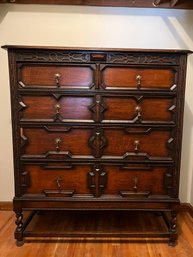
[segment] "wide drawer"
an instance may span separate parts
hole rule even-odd
[[[49,197],[105,197],[132,198],[150,198],[156,196],[166,196],[171,194],[174,185],[172,169],[169,167],[155,167],[139,165],[138,166],[120,165],[116,166],[108,165],[82,165],[74,164],[72,165],[68,164],[48,163],[43,165],[32,164],[23,166],[23,171],[21,174],[21,187],[24,194],[41,194],[42,196]]]
[[[56,98],[56,95],[50,96],[35,96],[23,95],[20,100],[21,109],[20,110],[20,121],[31,121],[40,122],[44,121],[49,122],[59,121],[64,122],[100,122],[109,123],[107,122],[124,123],[169,123],[174,122],[176,105],[174,97],[168,96],[163,97],[155,96],[143,96],[138,97],[132,96],[104,96],[100,95],[90,96],[75,96],[69,95]]]
[[[19,72],[19,86],[25,88],[58,88],[69,89],[67,88],[87,89],[91,88],[94,84],[94,71],[92,66],[76,65],[63,65],[61,66],[57,65],[53,65],[25,64],[20,67]]]
[[[128,128],[90,128],[59,126],[44,126],[42,127],[25,127],[20,130],[22,154],[22,158],[43,158],[47,159],[52,158],[60,159],[65,158],[88,158],[99,157],[112,159],[110,158],[145,159],[157,158],[160,159],[172,159],[174,152],[173,152],[175,141],[172,136],[173,132],[172,130],[162,129],[162,130],[149,127],[143,128],[138,128],[134,127]]]
[[[101,85],[104,89],[113,90],[168,90],[172,90],[176,88],[177,74],[175,69],[170,67],[166,68],[162,68],[150,67],[147,68],[143,67],[111,66],[107,65],[108,66],[104,66],[101,72]]]

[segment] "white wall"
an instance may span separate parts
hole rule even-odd
[[[0,16],[0,45],[9,44],[32,45],[74,46],[95,47],[143,48],[164,48],[193,49],[193,11],[177,10],[142,9],[122,8],[70,6],[22,5],[1,5]],[[0,53],[0,139],[0,201],[10,201],[13,196],[13,173],[12,156],[11,125],[8,74],[7,53],[1,48]],[[180,187],[180,197],[182,202],[190,202],[193,204],[193,106],[193,92],[191,87],[193,80],[193,56],[190,56],[188,64],[187,85],[185,111],[182,162],[181,182]]]

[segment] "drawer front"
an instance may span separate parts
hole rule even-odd
[[[126,158],[129,160],[134,158],[137,159],[149,159],[153,158],[164,159],[172,159],[174,153],[173,149],[174,149],[175,140],[172,136],[172,131],[168,130],[158,130],[150,128],[115,128],[117,129],[109,128],[76,128],[64,126],[45,126],[43,127],[37,127],[31,128],[25,127],[20,129],[22,156],[24,158],[41,158],[45,159],[54,158],[58,159],[67,158],[90,158],[97,157],[113,159],[112,158],[120,159]]]
[[[105,173],[107,173],[107,182],[105,186],[105,190],[103,192],[104,195],[118,195],[122,197],[133,198],[145,198],[152,197],[155,195],[166,195],[170,194],[173,187],[173,175],[170,168],[166,167],[156,167],[146,166],[134,165],[136,166],[130,165],[126,165],[124,166],[104,166],[103,171]]]
[[[66,66],[50,65],[46,66],[34,64],[35,65],[24,65],[20,67],[19,72],[19,83],[20,87],[31,88],[61,88],[66,89],[70,88],[87,89],[91,88],[94,84],[94,72],[92,66],[82,66],[64,65]]]
[[[124,128],[120,129],[104,129],[104,136],[107,140],[107,147],[104,148],[103,153],[104,156],[108,155],[109,156],[124,156],[128,155],[128,158],[138,158],[136,157],[142,158],[142,156],[149,158],[173,158],[175,140],[172,136],[172,131],[166,130],[158,130],[150,128]]]
[[[42,128],[21,128],[21,138],[22,156],[29,157],[34,155],[38,157],[38,156],[42,156],[42,158],[65,158],[66,156],[77,155],[84,155],[85,158],[92,154],[92,150],[89,146],[88,142],[92,134],[92,129],[73,129],[69,127],[50,127],[46,126]]]
[[[138,100],[133,97],[106,97],[105,102],[107,110],[104,113],[104,121],[113,120],[117,121],[134,123],[139,121],[144,122],[156,122],[160,123],[173,121],[174,117],[175,105],[175,99],[171,98],[166,98],[168,97],[163,98],[147,97],[149,98],[142,97]]]
[[[88,165],[83,165],[75,166],[68,164],[56,163],[51,164],[33,165],[23,165],[23,171],[21,175],[21,188],[23,188],[23,194],[41,194],[47,197],[71,197],[75,195],[82,194],[91,195],[91,193],[88,184],[88,173],[93,169]]]
[[[95,197],[104,199],[104,197],[117,198],[139,199],[150,198],[156,196],[163,196],[171,195],[174,183],[173,179],[173,175],[171,167],[155,167],[140,165],[133,165],[131,166],[126,164],[117,166],[107,165],[83,165],[63,163],[46,163],[39,165],[35,164],[23,165],[21,176],[21,189],[24,194],[39,194],[45,197],[89,197]]]
[[[133,67],[117,66],[119,67],[113,66],[105,66],[102,70],[101,78],[102,82],[102,87],[106,89],[113,90],[117,89],[120,90],[132,90],[130,89],[136,90],[140,89],[145,90],[169,90],[175,88],[177,78],[176,77],[176,71],[172,68],[156,68],[154,67],[150,68],[136,67],[138,68]]]
[[[52,96],[22,96],[22,100],[20,101],[20,105],[22,106],[20,119],[24,121],[31,120],[38,121],[36,122],[45,120],[49,122],[60,121],[74,121],[79,120],[77,121],[83,120],[87,121],[88,120],[92,122],[92,113],[88,107],[92,105],[93,99],[92,97],[76,96],[65,96],[58,99]]]
[[[53,96],[31,96],[23,95],[19,102],[21,106],[20,119],[23,121],[33,121],[40,122],[44,120],[50,122],[58,121],[71,122],[71,121],[78,122],[82,121],[85,122],[110,122],[137,123],[141,122],[148,123],[167,123],[174,122],[175,112],[176,107],[175,102],[175,98],[167,97],[163,98],[157,97],[142,97],[136,98],[133,96],[124,97],[126,96],[103,96],[99,95],[93,96],[61,96],[58,100]]]

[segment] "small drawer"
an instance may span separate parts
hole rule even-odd
[[[32,65],[25,65],[20,66],[19,73],[19,86],[22,88],[56,88],[71,89],[75,88],[80,89],[91,89],[94,84],[94,71],[92,66],[85,66],[67,65],[63,66],[55,65],[40,65],[36,64]]]
[[[106,66],[102,68],[101,80],[101,84],[104,89],[111,90],[174,90],[176,87],[176,70],[172,68],[154,68],[156,67],[149,68],[139,67],[139,68],[123,66]]]

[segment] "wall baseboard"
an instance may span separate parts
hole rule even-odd
[[[13,203],[11,201],[7,201],[5,202],[0,202],[0,211],[12,211],[13,209]],[[189,203],[181,203],[180,208],[180,212],[189,212],[192,217],[193,217],[193,206]]]
[[[180,208],[181,213],[182,211],[189,212],[189,213],[193,218],[193,206],[189,203],[181,203]]]
[[[12,211],[13,209],[13,204],[10,200],[9,202],[7,201],[3,201],[5,202],[0,202],[0,211]]]

